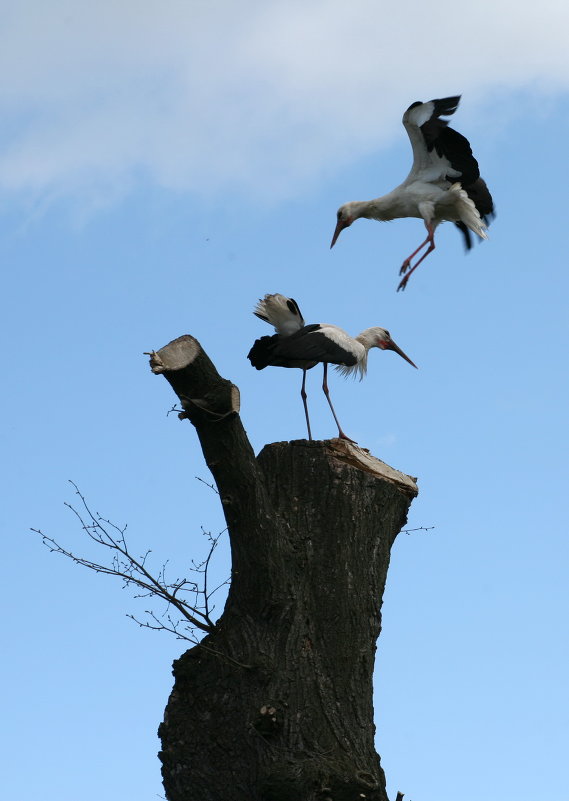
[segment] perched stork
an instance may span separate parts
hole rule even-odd
[[[415,269],[435,248],[434,233],[438,225],[444,220],[454,222],[464,236],[466,250],[472,247],[471,231],[483,240],[487,238],[486,229],[494,212],[493,200],[485,182],[480,176],[479,167],[467,139],[449,126],[441,117],[455,114],[461,95],[441,99],[413,103],[404,114],[402,121],[410,139],[413,152],[413,164],[409,174],[403,183],[386,195],[367,201],[355,201],[344,204],[337,212],[337,223],[330,247],[334,246],[342,230],[361,217],[383,221],[406,217],[423,218],[427,231],[427,237],[402,264],[400,275],[404,275],[397,290],[403,290]],[[424,247],[428,248],[411,268],[411,261]]]
[[[393,341],[388,331],[378,327],[367,328],[354,339],[338,326],[326,324],[314,324],[306,325],[296,301],[279,294],[268,294],[257,303],[253,313],[258,317],[273,326],[277,333],[271,336],[264,336],[255,341],[248,355],[249,360],[256,369],[261,370],[268,366],[293,367],[303,369],[301,392],[309,437],[312,441],[305,386],[307,370],[323,362],[323,389],[338,428],[339,437],[353,442],[342,430],[330,398],[327,381],[327,369],[330,362],[345,376],[352,375],[362,378],[366,374],[368,351],[373,347],[395,351],[413,366],[417,367]]]

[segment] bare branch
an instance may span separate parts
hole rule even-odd
[[[409,529],[404,529],[399,533],[404,533],[409,534],[413,532],[420,531],[427,531],[432,530],[436,527],[435,526],[432,526],[428,527],[420,527]]]
[[[211,483],[209,483],[200,477],[199,476],[195,476],[196,480],[197,480],[204,484],[211,489],[219,496],[219,492],[215,486]]]
[[[65,503],[79,521],[82,529],[93,542],[112,551],[109,565],[76,554],[64,547],[52,537],[48,536],[38,529],[31,529],[41,536],[43,544],[53,553],[61,554],[77,564],[88,568],[98,573],[119,577],[123,583],[123,588],[132,587],[137,590],[135,598],[158,598],[166,604],[166,609],[160,618],[152,611],[146,611],[149,621],[141,621],[132,615],[127,615],[144,628],[167,631],[179,638],[197,644],[196,630],[211,634],[215,629],[215,624],[211,618],[213,608],[210,603],[211,596],[229,581],[225,581],[209,592],[207,586],[207,573],[213,553],[221,536],[225,530],[214,536],[210,532],[202,531],[211,544],[208,553],[202,562],[193,566],[192,570],[202,576],[199,582],[184,577],[168,580],[166,574],[168,559],[162,566],[155,577],[146,566],[152,552],[150,548],[137,559],[130,550],[125,535],[127,526],[120,527],[92,511],[75,483],[70,481],[80,499],[82,509],[77,509],[69,503]],[[179,618],[175,619],[171,614],[170,609],[175,610]]]

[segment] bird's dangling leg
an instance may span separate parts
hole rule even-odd
[[[327,382],[327,364],[325,361],[323,365],[324,370],[323,375],[323,381],[322,388],[326,397],[332,412],[333,416],[338,427],[338,435],[340,439],[344,439],[350,442],[355,443],[357,442],[347,436],[342,430],[337,417],[333,406],[330,397]]]
[[[427,229],[428,235],[424,242],[404,261],[400,271],[400,275],[404,274],[404,276],[397,287],[397,291],[404,290],[411,275],[425,258],[435,249],[434,232],[434,228],[431,223],[425,223]],[[427,243],[429,246],[425,252],[418,260],[414,266],[409,270],[411,260]]]
[[[400,269],[399,275],[404,275],[409,269],[411,265],[411,260],[428,244],[433,243],[430,234],[416,249],[410,256],[405,259]]]
[[[308,433],[308,437],[311,442],[312,440],[311,429],[310,425],[309,418],[307,403],[307,394],[305,390],[306,373],[308,372],[304,368],[303,373],[303,377],[301,391],[301,395],[303,402]]]

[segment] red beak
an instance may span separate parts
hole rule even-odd
[[[417,366],[391,339],[390,342],[385,345],[385,349],[389,349],[394,351],[397,353],[409,363],[414,367],[418,369]]]
[[[337,223],[330,246],[330,250],[334,246],[341,232],[344,228],[348,227],[349,223],[339,220]]]

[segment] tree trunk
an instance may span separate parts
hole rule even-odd
[[[169,801],[387,801],[384,775],[374,745],[372,682],[376,641],[381,629],[381,606],[391,548],[417,490],[414,480],[370,456],[368,452],[343,440],[281,442],[265,446],[256,460],[238,415],[238,391],[220,376],[196,340],[185,335],[151,356],[152,371],[164,374],[180,398],[185,416],[195,425],[205,457],[217,483],[228,527],[232,554],[232,581],[226,605],[215,631],[174,663],[175,683],[160,730],[164,787]]]

